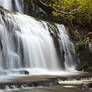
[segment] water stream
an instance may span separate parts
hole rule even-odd
[[[25,11],[23,11],[24,9],[24,0],[0,0],[0,5],[4,7],[6,9],[10,11],[14,11],[22,13]]]
[[[77,63],[77,59],[75,50],[74,46],[69,37],[68,30],[64,25],[62,25],[54,23],[53,25],[47,22],[41,20],[39,21],[32,17],[27,15],[21,14],[20,13],[23,13],[23,6],[24,8],[23,0],[0,0],[0,5],[1,5],[6,9],[10,11],[12,11],[21,12],[19,13],[13,14],[12,13],[4,12],[3,16],[0,12],[0,76],[1,74],[0,79],[1,81],[5,75],[7,76],[5,79],[12,75],[18,76],[21,75],[25,76],[26,74],[33,75],[55,75],[62,76],[66,75],[75,74],[77,73],[76,69]],[[19,92],[30,92],[30,90],[33,92],[56,92],[57,87],[54,88],[49,88],[43,89],[45,88],[39,89],[41,88],[35,89],[30,89],[26,91],[24,90],[20,91],[20,89]],[[64,91],[67,90],[60,87],[59,86],[58,92],[62,89],[62,92],[70,92],[68,91]],[[92,49],[90,45],[89,44],[90,52]],[[71,89],[71,92],[75,92],[74,89]],[[8,90],[7,92],[13,92],[15,91],[10,91]],[[6,89],[8,89],[8,87],[6,84]],[[0,91],[1,92],[5,92],[7,91]],[[57,44],[55,43],[58,43],[58,46],[56,46]],[[12,87],[15,89],[15,86]],[[78,92],[83,92],[81,91],[80,91]],[[91,92],[89,91],[88,91],[86,92]]]

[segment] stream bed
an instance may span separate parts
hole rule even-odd
[[[92,92],[92,90],[90,89],[83,89],[72,87],[67,87],[69,86],[65,87],[61,87],[60,85],[58,86],[47,87],[43,87],[33,88],[35,87],[32,88],[20,89],[8,90],[10,89],[5,90],[7,89],[3,90],[0,90],[0,92]]]

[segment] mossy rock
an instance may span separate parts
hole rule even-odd
[[[87,45],[78,45],[76,51],[77,49],[76,53],[77,51],[78,57],[80,61],[79,65],[77,69],[80,70],[82,70],[87,71],[89,67],[92,67],[92,52],[91,54],[88,47],[88,43]]]

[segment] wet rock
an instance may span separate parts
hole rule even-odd
[[[84,45],[86,44],[80,44],[82,45],[78,45],[76,49],[77,55],[79,59],[80,62],[77,68],[77,70],[81,71],[82,70],[90,72],[92,72],[92,70],[91,69],[87,69],[92,66],[92,61],[91,63],[92,59],[92,53],[90,53],[89,49],[89,45],[88,44]]]
[[[90,88],[92,88],[92,83],[89,83],[88,86]]]
[[[82,83],[82,84],[79,85],[78,88],[83,89],[88,89],[88,86]]]

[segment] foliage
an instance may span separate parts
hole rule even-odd
[[[77,31],[79,30],[73,30],[72,33],[73,36],[76,36],[72,38],[76,38],[73,40],[79,41],[83,40],[81,34]]]
[[[60,15],[66,22],[67,20],[71,22],[71,24],[77,23],[76,24],[84,26],[90,24],[92,24],[92,0],[41,0],[44,2],[47,4],[48,4],[53,7],[59,10],[59,11],[63,11],[67,13],[71,13],[70,14],[66,14],[68,15],[62,13],[53,11],[53,13],[52,11],[53,16],[59,17],[60,19]]]
[[[89,64],[88,66],[88,61],[84,61],[86,62],[81,62],[79,67],[81,68],[78,70],[84,70],[88,69]]]

